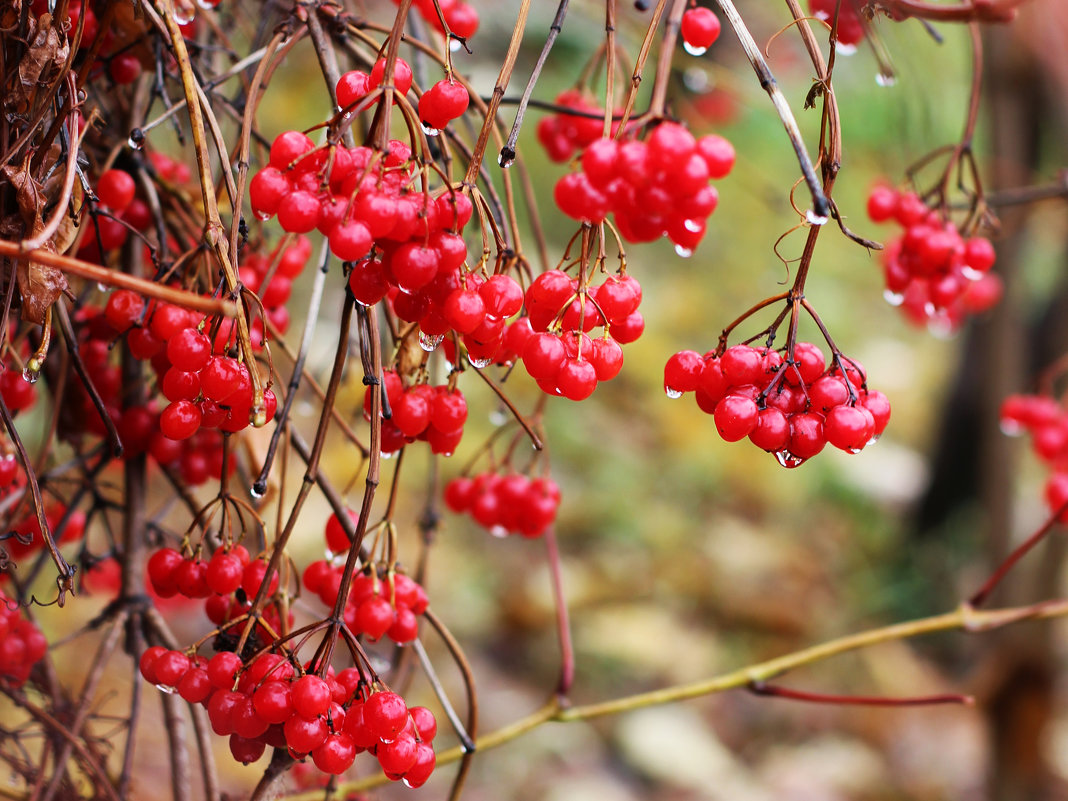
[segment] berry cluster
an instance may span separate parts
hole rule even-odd
[[[156,550],[148,560],[147,573],[153,589],[160,597],[169,598],[179,594],[187,598],[207,598],[212,595],[229,595],[241,587],[250,598],[257,592],[265,574],[266,563],[261,560],[252,561],[248,552],[243,546],[237,545],[228,550],[218,549],[207,562],[197,556],[185,556],[177,550],[167,547]],[[278,580],[276,574],[272,579],[271,591],[276,588]]]
[[[637,280],[626,274],[610,275],[600,286],[585,287],[561,270],[551,270],[539,275],[528,288],[525,298],[532,334],[527,337],[520,353],[527,371],[545,393],[580,401],[592,394],[598,382],[612,379],[619,373],[623,362],[622,345],[635,341],[644,332],[644,319],[638,310],[642,297],[641,287]],[[605,327],[604,336],[592,338],[586,334],[599,326]]]
[[[554,188],[554,200],[562,212],[577,220],[599,224],[612,213],[619,233],[629,242],[650,242],[667,235],[680,255],[689,256],[704,237],[709,217],[718,204],[718,193],[708,180],[725,177],[733,166],[735,155],[732,145],[720,135],[708,134],[698,139],[678,123],[665,122],[657,126],[645,140],[602,138],[594,140],[583,152],[579,162],[580,170],[563,176]]]
[[[449,509],[458,514],[467,513],[480,525],[496,536],[505,536],[511,533],[517,533],[524,537],[533,538],[542,536],[555,520],[561,495],[558,485],[550,478],[533,478],[517,472],[499,473],[493,469],[471,477],[457,477],[448,482],[444,490],[444,500]]]
[[[28,678],[33,666],[43,658],[47,649],[47,640],[40,630],[30,621],[19,614],[19,607],[0,590],[0,681],[8,682],[15,687],[23,685]]]
[[[44,537],[38,517],[35,513],[29,512],[9,526],[10,532],[15,535],[3,541],[3,546],[11,558],[17,561],[36,553],[44,547]],[[81,540],[85,534],[87,519],[84,512],[76,509],[72,510],[59,501],[48,505],[45,510],[45,520],[55,539],[57,545],[61,546]]]
[[[718,18],[711,9],[703,7],[695,7],[687,10],[683,15],[680,25],[680,32],[685,50],[692,55],[698,56],[703,54],[717,39],[721,30],[721,25]]]
[[[402,379],[396,372],[388,371],[383,374],[383,384],[391,416],[382,423],[382,449],[384,453],[394,453],[410,442],[417,440],[427,441],[433,453],[451,455],[462,438],[464,424],[467,418],[467,403],[461,390],[444,385],[415,384],[405,387]],[[370,420],[373,386],[369,386],[365,392],[364,403],[365,417]]]
[[[380,571],[367,566],[363,572],[354,577],[344,612],[345,622],[353,633],[362,634],[374,642],[387,635],[394,643],[401,645],[412,642],[418,635],[418,616],[425,611],[429,603],[426,593],[420,584],[405,574],[385,569]],[[305,570],[302,579],[305,589],[318,596],[325,605],[333,608],[338,595],[343,569],[341,565],[335,566],[325,560],[313,561]]]
[[[995,260],[995,251],[989,240],[979,235],[964,239],[951,221],[944,221],[937,211],[929,209],[918,195],[912,192],[898,192],[889,187],[876,186],[869,196],[867,206],[869,217],[876,222],[895,221],[905,229],[902,235],[890,241],[883,252],[883,261],[887,301],[902,307],[912,320],[932,326],[935,330],[952,331],[959,327],[967,315],[985,311],[997,303],[1002,293],[1001,279],[990,270]]]
[[[1045,487],[1045,497],[1051,512],[1059,512],[1058,521],[1068,523],[1068,410],[1054,398],[1044,395],[1012,395],[1003,402],[1000,413],[1002,431],[1011,435],[1030,434],[1032,450],[1051,471]]]
[[[153,645],[140,658],[140,672],[146,680],[164,689],[177,691],[185,701],[205,705],[214,733],[229,737],[233,758],[247,764],[260,758],[267,745],[287,750],[299,760],[310,755],[315,766],[324,773],[339,775],[351,766],[357,754],[365,750],[375,755],[387,777],[415,787],[425,782],[434,768],[435,756],[431,743],[437,728],[433,713],[423,707],[408,708],[402,697],[387,690],[370,692],[363,676],[353,667],[336,674],[329,668],[324,677],[298,671],[283,656],[268,652],[246,666],[237,654],[222,650],[209,660]]]
[[[665,365],[665,390],[671,398],[693,390],[699,409],[713,416],[719,435],[730,443],[747,437],[758,447],[774,454],[782,466],[795,467],[819,453],[828,443],[849,453],[856,453],[881,435],[890,417],[889,400],[880,392],[867,390],[865,372],[853,361],[837,357],[829,367],[819,346],[801,341],[794,348],[793,360],[788,362],[780,351],[743,345],[727,348],[722,354],[682,351],[672,356]],[[845,377],[835,362],[844,366]]]
[[[170,403],[159,416],[159,431],[171,440],[186,440],[202,428],[234,433],[250,426],[253,400],[252,382],[248,366],[231,357],[220,354],[227,349],[230,331],[227,326],[220,327],[213,341],[197,322],[195,314],[172,304],[161,303],[148,310],[143,296],[128,290],[117,290],[110,295],[104,313],[109,324],[119,334],[128,332],[127,341],[135,357],[150,360],[157,374],[160,391]],[[264,389],[264,402],[268,421],[273,418],[277,405],[273,390]],[[148,326],[138,324],[147,314]]]
[[[303,271],[311,254],[311,243],[305,236],[296,236],[287,242],[281,243],[269,255],[254,251],[245,255],[239,271],[239,277],[244,287],[258,294],[266,316],[281,335],[289,329],[290,317],[286,304],[291,293],[292,283]],[[261,348],[265,337],[264,321],[258,317],[250,324],[250,334],[254,348]]]
[[[553,115],[541,119],[536,128],[536,137],[551,160],[558,163],[565,162],[602,137],[604,110],[597,100],[590,95],[578,89],[570,89],[563,92],[556,97],[554,104],[580,113],[571,113],[560,111]]]
[[[465,40],[476,34],[479,24],[479,16],[477,10],[461,0],[438,0],[437,5],[451,33],[460,38]],[[414,0],[412,7],[416,9],[427,23],[440,32],[443,32],[434,0]],[[393,2],[399,5],[399,0]]]
[[[830,24],[838,7],[837,39],[840,51],[844,47],[846,55],[852,50],[864,39],[864,29],[856,0],[809,0],[808,4],[810,12],[814,17]]]

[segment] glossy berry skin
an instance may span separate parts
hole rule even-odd
[[[447,126],[450,122],[463,114],[467,109],[470,102],[470,96],[468,90],[460,82],[445,79],[436,83],[428,89],[420,99],[418,108],[420,119],[428,128],[440,130]]]
[[[391,739],[404,728],[408,720],[408,708],[402,697],[389,691],[383,691],[372,694],[365,702],[363,712],[364,723],[367,729],[372,735],[381,740],[387,740]]]
[[[136,187],[133,177],[127,172],[116,169],[110,169],[101,174],[96,187],[96,192],[100,202],[112,212],[118,214],[127,208],[134,199]]]
[[[738,395],[728,395],[716,405],[714,415],[715,423],[718,431],[723,439],[729,442],[738,441],[748,436],[757,425],[758,411],[757,405],[752,399]]]
[[[680,31],[684,41],[692,51],[702,51],[715,42],[720,33],[721,25],[715,13],[709,8],[700,7],[689,9],[684,13],[681,22]]]

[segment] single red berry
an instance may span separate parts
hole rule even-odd
[[[332,695],[329,685],[320,677],[313,675],[305,675],[293,682],[291,686],[291,700],[294,711],[306,720],[312,720],[321,715],[326,713],[332,701]]]
[[[714,413],[714,418],[717,429],[721,437],[728,442],[738,441],[746,437],[755,429],[758,419],[758,409],[756,403],[750,398],[739,395],[729,394],[716,405]]]
[[[363,709],[363,722],[370,734],[380,740],[389,740],[402,731],[408,721],[408,708],[402,697],[390,691],[383,691],[372,694],[365,703]]]
[[[721,27],[720,21],[711,9],[702,7],[688,9],[684,14],[681,21],[680,30],[686,49],[694,55],[699,55],[715,42],[720,33]]]
[[[423,94],[419,101],[418,108],[420,119],[426,127],[435,130],[440,130],[447,126],[449,122],[461,116],[467,109],[470,102],[470,96],[466,87],[456,80],[443,79],[432,86]]]
[[[119,214],[127,208],[134,198],[136,187],[133,177],[125,171],[116,169],[110,169],[101,174],[96,187],[96,192],[100,202],[115,214]]]

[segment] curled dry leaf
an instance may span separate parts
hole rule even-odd
[[[64,66],[70,54],[69,45],[52,24],[52,17],[44,13],[36,23],[31,16],[29,22],[30,26],[29,47],[19,62],[17,73],[17,80],[12,87],[11,92],[5,99],[5,105],[19,111],[28,109],[39,86],[51,82],[56,72]]]

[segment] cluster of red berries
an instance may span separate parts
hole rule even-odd
[[[467,513],[481,526],[497,537],[516,532],[525,538],[541,537],[555,520],[561,497],[558,485],[551,478],[534,478],[516,472],[500,473],[495,470],[490,470],[471,477],[457,477],[448,482],[444,490],[444,500],[450,510],[458,514]]]
[[[1051,512],[1059,512],[1058,519],[1062,522],[1068,522],[1068,410],[1054,398],[1044,395],[1012,395],[1003,402],[1000,412],[1001,427],[1004,432],[1011,435],[1030,434],[1032,450],[1052,471],[1046,483],[1045,492],[1046,500]]]
[[[246,667],[236,653],[221,650],[209,660],[153,645],[140,658],[140,672],[146,680],[163,688],[176,690],[185,701],[205,705],[214,733],[230,738],[231,753],[237,761],[247,764],[261,758],[267,745],[285,749],[297,760],[309,756],[320,771],[337,776],[349,768],[360,751],[373,752],[387,776],[415,787],[427,781],[436,761],[431,743],[438,727],[431,711],[423,707],[408,708],[402,697],[387,690],[369,692],[365,678],[353,667],[335,674],[329,668],[323,678],[309,673],[298,675],[292,664],[279,654],[266,653]]]
[[[113,168],[103,172],[97,180],[95,191],[101,213],[93,215],[91,219],[94,227],[82,237],[77,254],[81,260],[104,264],[104,254],[117,252],[127,240],[130,228],[150,236],[153,232],[153,218],[151,210],[145,200],[138,196],[136,183],[133,177],[124,170]],[[148,160],[156,178],[163,182],[181,186],[188,184],[191,179],[191,171],[187,165],[157,151],[148,153]],[[152,255],[146,245],[144,255],[146,263],[151,261]],[[177,243],[172,240],[167,243],[172,251],[179,249]]]
[[[596,139],[584,151],[579,162],[580,170],[563,176],[554,188],[554,200],[562,212],[577,220],[599,223],[612,213],[620,234],[629,242],[650,242],[667,235],[680,255],[689,256],[704,237],[709,217],[718,204],[718,193],[708,180],[725,177],[734,165],[734,147],[723,137],[712,133],[697,139],[681,124],[666,122],[657,126],[645,140],[604,138]]]
[[[86,3],[81,0],[72,0],[67,7],[67,20],[70,26],[66,36],[72,38],[81,20],[82,28],[79,52],[88,51],[98,37],[102,39],[90,76],[96,80],[106,67],[108,75],[115,84],[124,85],[133,83],[142,74],[144,67],[137,48],[129,46],[128,40],[134,38],[132,29],[120,31],[114,27],[101,32],[98,16],[93,3]],[[31,6],[32,12],[39,17],[49,11],[49,0],[34,0]]]
[[[944,221],[937,211],[929,209],[915,192],[900,192],[885,186],[876,186],[869,196],[867,206],[869,217],[876,222],[895,221],[905,229],[902,235],[890,241],[883,252],[883,261],[887,301],[902,307],[911,319],[948,332],[957,329],[968,314],[981,313],[996,304],[1002,293],[1002,282],[996,274],[989,272],[995,261],[995,251],[989,240],[979,235],[964,239],[952,221]]]
[[[77,509],[71,510],[62,502],[47,504],[44,517],[50,531],[55,535],[56,545],[61,546],[81,540],[85,534],[87,518],[84,512]],[[37,514],[30,512],[11,525],[9,531],[15,535],[3,541],[2,545],[12,559],[18,561],[37,552],[44,547],[44,537]]]
[[[311,244],[307,237],[297,236],[286,243],[281,243],[270,253],[251,252],[244,256],[239,272],[242,285],[257,294],[263,306],[265,315],[281,335],[289,329],[290,317],[286,304],[291,294],[292,283],[304,270],[311,254]],[[265,336],[264,321],[258,315],[250,324],[250,335],[254,349],[262,347]]]
[[[185,556],[178,550],[167,547],[157,549],[148,560],[147,573],[153,589],[159,596],[166,598],[181,595],[187,598],[207,598],[213,595],[230,595],[240,587],[248,598],[255,597],[266,573],[267,564],[263,559],[251,560],[248,552],[242,545],[236,545],[229,549],[218,549],[207,562],[198,556]],[[272,578],[269,588],[273,593],[278,584],[277,572]]]
[[[703,54],[717,39],[721,30],[721,25],[719,19],[711,9],[703,7],[695,7],[687,10],[683,15],[680,25],[680,32],[685,50],[692,55],[698,56]]]
[[[578,89],[569,89],[558,95],[553,104],[573,110],[581,114],[570,114],[564,111],[542,118],[536,128],[536,135],[539,142],[546,151],[551,160],[558,163],[566,162],[577,152],[581,151],[602,137],[604,111],[597,100]]]
[[[214,340],[201,330],[203,323],[197,323],[197,315],[173,304],[159,303],[147,313],[145,299],[134,291],[118,290],[109,296],[103,315],[118,334],[127,333],[127,341],[135,358],[150,360],[157,374],[161,393],[170,403],[159,416],[159,430],[165,437],[175,440],[187,439],[203,428],[233,433],[250,426],[253,400],[252,381],[248,366],[229,356],[221,355],[229,343],[229,327],[221,327]],[[267,420],[272,419],[278,405],[272,389],[264,389],[264,402]],[[137,325],[146,314],[151,314],[147,325]]]
[[[444,385],[415,384],[405,387],[402,379],[396,372],[388,371],[383,374],[383,384],[391,416],[382,422],[382,449],[384,453],[394,453],[410,442],[418,440],[426,441],[434,454],[451,455],[461,440],[468,412],[466,400],[461,390]],[[364,405],[365,418],[370,419],[372,394],[377,388],[370,386],[365,390]]]
[[[541,274],[532,282],[524,297],[533,333],[527,337],[520,353],[527,371],[545,393],[577,400],[585,399],[594,391],[598,382],[613,379],[619,372],[624,361],[621,345],[636,341],[644,331],[644,319],[638,310],[642,297],[641,285],[626,273],[608,276],[602,284],[583,288],[577,280],[560,270],[551,270]],[[605,327],[605,335],[592,338],[586,334],[599,326]]]
[[[726,349],[722,354],[682,351],[672,356],[665,365],[665,390],[671,398],[693,390],[699,409],[713,416],[719,435],[730,443],[747,437],[758,447],[774,454],[782,466],[795,467],[819,453],[828,443],[847,452],[856,453],[880,436],[889,420],[890,406],[885,394],[867,389],[865,372],[853,361],[841,358],[846,376],[833,361],[829,367],[819,346],[801,341],[795,345],[792,363],[788,363],[780,351],[740,344]]]
[[[479,24],[479,16],[477,10],[461,0],[438,0],[437,5],[451,33],[465,40],[474,35],[477,31]],[[416,9],[427,23],[439,31],[443,31],[434,0],[414,0],[412,7]],[[399,0],[393,2],[399,5]]]
[[[379,571],[367,566],[364,571],[354,577],[344,611],[345,622],[354,634],[363,634],[372,642],[386,636],[399,646],[411,642],[418,636],[418,616],[425,611],[429,603],[425,590],[419,583],[405,574],[387,570]],[[324,604],[332,608],[339,592],[343,567],[332,565],[328,560],[318,560],[309,564],[301,577],[306,590],[317,595]]]
[[[40,630],[30,621],[19,614],[19,607],[0,590],[0,680],[7,682],[16,687],[23,685],[28,678],[33,666],[43,658],[47,650],[47,640]]]
[[[427,135],[435,135],[449,123],[463,114],[469,106],[470,96],[465,86],[450,75],[434,84],[423,93],[418,102],[418,113]],[[341,108],[353,107],[383,83],[385,68],[385,59],[380,59],[369,73],[359,70],[350,71],[341,76],[335,88],[337,100]],[[405,60],[399,58],[395,61],[393,87],[396,94],[405,96],[411,88],[413,79],[411,68]]]
[[[862,41],[864,37],[864,29],[858,8],[858,0],[809,0],[809,10],[813,17],[831,24],[838,7],[838,16],[837,39],[840,48],[844,45],[848,52]]]

